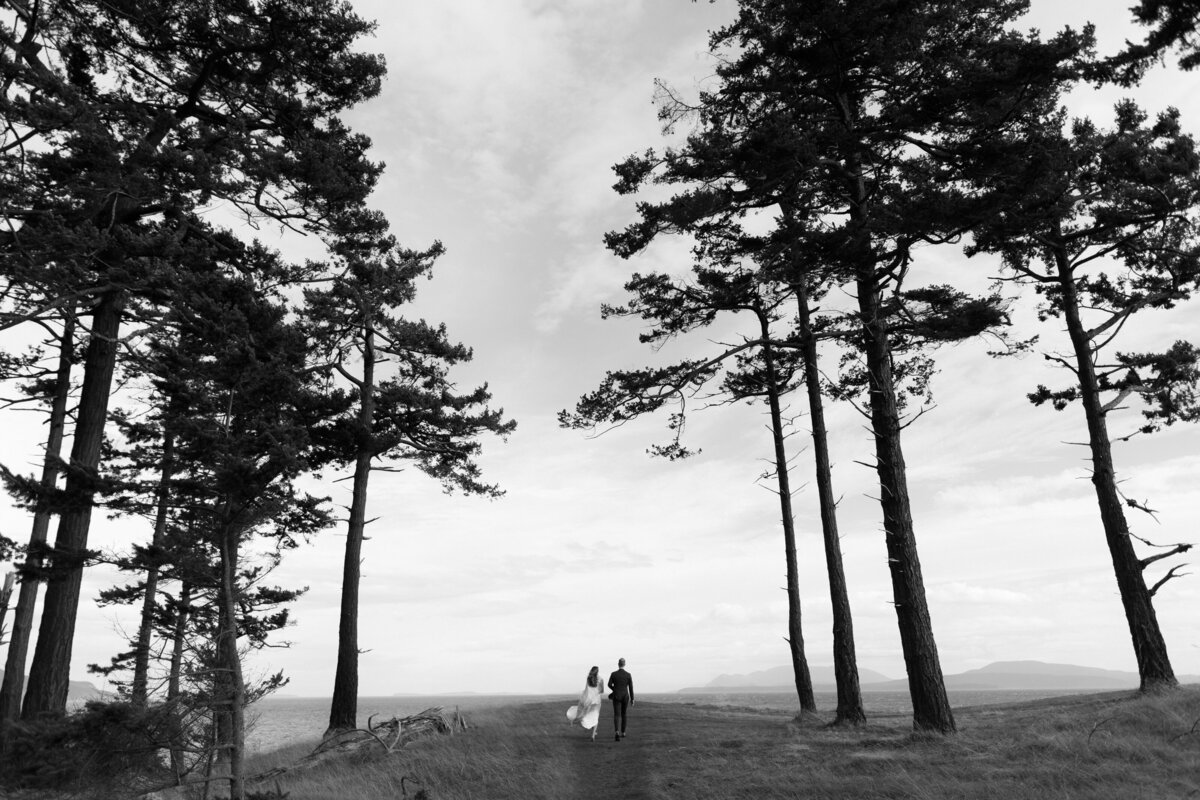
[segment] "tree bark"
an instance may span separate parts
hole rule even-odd
[[[768,342],[762,350],[766,374],[766,387],[770,411],[778,491],[785,545],[786,569],[786,588],[789,609],[788,622],[788,640],[798,698],[802,711],[815,712],[816,706],[810,672],[805,655],[802,631],[802,615],[793,511],[777,374],[773,349]],[[769,331],[766,318],[760,311],[758,315],[764,341],[769,341]]]
[[[1060,288],[1063,293],[1063,312],[1074,353],[1080,393],[1088,430],[1092,469],[1091,481],[1096,492],[1102,523],[1137,661],[1142,692],[1172,687],[1178,685],[1145,580],[1141,562],[1134,549],[1117,487],[1110,440],[1093,359],[1092,343],[1079,314],[1079,303],[1069,258],[1063,248],[1055,248],[1055,259]]]
[[[182,583],[179,593],[178,608],[172,633],[172,652],[167,687],[167,698],[168,702],[176,700],[181,694],[181,676],[192,590],[190,582],[185,579]]]
[[[178,608],[172,633],[172,652],[167,687],[167,701],[171,708],[170,757],[172,771],[178,783],[186,770],[183,736],[182,714],[178,704],[181,694],[181,675],[186,632],[189,614],[192,588],[186,578],[180,586]]]
[[[219,624],[217,650],[219,657],[218,669],[223,678],[225,691],[219,699],[223,706],[222,713],[226,714],[228,727],[225,735],[221,737],[220,745],[229,771],[230,800],[245,800],[244,756],[245,740],[245,689],[237,643],[238,635],[237,613],[238,605],[237,567],[239,543],[239,535],[231,524],[221,533],[220,554],[221,581],[219,591]]]
[[[837,697],[835,724],[860,724],[866,720],[857,668],[852,616],[840,545],[828,443],[818,365],[817,342],[812,330],[811,315],[806,287],[801,280],[796,286],[799,329],[806,390],[808,399],[814,452],[815,478],[818,493],[831,602],[833,629],[833,655]]]
[[[363,333],[363,376],[359,387],[360,403],[358,417],[360,441],[356,460],[344,558],[337,660],[328,727],[325,735],[357,728],[358,661],[358,616],[362,550],[366,515],[367,492],[373,454],[371,447],[375,411],[374,384],[375,350],[373,330],[367,325]]]
[[[46,541],[52,513],[44,496],[56,488],[70,392],[71,369],[74,362],[75,316],[69,313],[64,321],[55,384],[55,392],[51,407],[44,463],[39,485],[44,495],[37,500],[25,568],[31,571],[40,570],[43,564],[43,548]],[[6,658],[3,681],[0,685],[0,723],[17,719],[20,714],[25,672],[37,598],[39,578],[28,576],[21,581]]]
[[[16,578],[16,572],[10,572],[5,574],[2,588],[0,588],[0,634],[4,629],[5,621],[9,607],[11,595]]]
[[[148,678],[154,610],[156,605],[157,587],[160,569],[158,561],[160,549],[164,541],[167,527],[169,490],[170,479],[173,469],[173,435],[164,431],[160,481],[158,491],[155,525],[151,541],[150,558],[147,567],[140,621],[134,656],[134,668],[130,692],[130,702],[135,706],[145,706],[148,695]]]
[[[915,729],[954,732],[956,728],[946,692],[926,599],[916,543],[906,479],[906,467],[901,447],[900,424],[891,369],[891,357],[886,324],[881,318],[872,269],[858,279],[859,303],[863,326],[863,342],[869,376],[870,410],[876,448],[876,468],[880,483],[880,496],[894,603],[913,708]]]
[[[868,227],[870,198],[864,181],[862,160],[856,150],[846,157],[850,220],[859,230],[852,246],[861,339],[860,345],[867,367],[870,415],[876,451],[876,469],[880,484],[880,499],[893,597],[913,709],[913,729],[949,733],[957,730],[945,688],[928,608],[914,530],[901,441],[901,425],[896,401],[889,331],[882,307],[879,267]],[[843,104],[849,125],[853,127],[853,104],[847,97]]]
[[[84,364],[84,373],[66,485],[67,506],[60,516],[52,562],[54,576],[48,581],[37,643],[30,669],[30,678],[22,709],[22,719],[31,720],[46,714],[59,715],[65,713],[68,692],[72,649],[95,487],[106,422],[124,301],[124,295],[114,290],[101,296],[92,315],[92,328]]]

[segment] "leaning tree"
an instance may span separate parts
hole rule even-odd
[[[52,495],[57,487],[62,469],[62,450],[68,419],[72,369],[76,359],[75,320],[73,311],[68,310],[63,315],[61,328],[50,327],[57,350],[54,369],[33,374],[33,380],[21,387],[25,393],[41,399],[49,405],[42,469],[37,479],[22,480],[1,466],[11,491],[29,498],[33,517],[31,531],[20,568],[20,581],[5,661],[3,678],[0,682],[0,723],[14,720],[19,716],[24,687],[24,678],[44,557],[52,515]],[[18,371],[26,381],[30,376],[26,368]]]
[[[1140,404],[1144,420],[1138,432],[1149,433],[1163,425],[1200,418],[1196,392],[1200,353],[1186,341],[1166,342],[1155,353],[1114,350],[1124,334],[1127,338],[1136,314],[1171,308],[1189,299],[1200,284],[1200,155],[1191,136],[1181,131],[1178,112],[1171,110],[1151,121],[1131,100],[1117,104],[1115,126],[1106,130],[1083,118],[1066,125],[1065,112],[1013,136],[1008,144],[1010,158],[1000,160],[993,172],[979,174],[980,185],[997,194],[997,213],[977,228],[971,252],[998,252],[1013,279],[1033,286],[1040,298],[1039,317],[1062,325],[1068,350],[1045,355],[1068,376],[1062,388],[1039,386],[1029,399],[1061,410],[1078,402],[1085,421],[1093,487],[1137,661],[1142,690],[1174,685],[1176,680],[1152,602],[1153,595],[1178,571],[1174,568],[1149,587],[1144,573],[1151,564],[1191,548],[1188,544],[1171,545],[1154,555],[1139,557],[1134,541],[1149,542],[1133,533],[1124,513],[1126,508],[1147,510],[1145,504],[1122,494],[1114,461],[1109,417],[1132,404]]]

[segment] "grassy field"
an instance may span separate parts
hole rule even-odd
[[[467,732],[418,740],[389,756],[376,752],[353,756],[309,770],[285,774],[278,782],[290,800],[402,798],[401,778],[409,799],[422,789],[430,800],[562,800],[657,799],[706,800],[804,798],[813,800],[895,798],[993,798],[1007,800],[1054,800],[1061,797],[1112,800],[1200,798],[1200,687],[1191,686],[1161,696],[1122,693],[1065,697],[1013,705],[955,709],[960,733],[949,737],[913,734],[908,716],[878,717],[859,729],[828,728],[828,716],[817,715],[795,720],[787,713],[697,705],[638,703],[631,716],[629,738],[614,743],[607,707],[596,742],[565,721],[563,703],[536,703],[492,709],[472,716]],[[302,757],[311,745],[254,757],[251,771],[264,770]]]

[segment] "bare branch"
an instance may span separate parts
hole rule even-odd
[[[1200,718],[1198,718],[1192,725],[1190,729],[1172,738],[1170,741],[1174,741],[1187,736],[1200,734]]]
[[[1176,545],[1165,552],[1139,560],[1139,566],[1143,570],[1151,564],[1171,556],[1188,552],[1193,546],[1185,543]]]
[[[923,407],[910,419],[908,421],[901,424],[900,429],[903,430],[907,428],[914,423],[920,418],[937,407],[936,404]]]
[[[1087,738],[1087,742],[1090,746],[1091,739],[1100,728],[1107,723],[1113,721],[1112,716],[1101,720],[1094,724]]]
[[[1151,508],[1147,505],[1148,501],[1140,503],[1130,498],[1126,497],[1122,493],[1121,495],[1127,506],[1137,509],[1149,515],[1157,521],[1157,511]],[[1152,546],[1163,546],[1161,545],[1155,545],[1148,541],[1141,539],[1145,544]]]
[[[1160,588],[1170,580],[1177,577],[1183,577],[1191,574],[1189,573],[1177,573],[1178,570],[1187,565],[1181,564],[1173,567],[1158,581],[1148,590],[1150,597],[1154,597]]]

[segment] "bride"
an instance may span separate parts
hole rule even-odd
[[[590,729],[593,741],[595,740],[604,688],[599,676],[598,666],[593,666],[588,674],[585,685],[578,704],[571,707],[567,710],[567,719],[573,723],[578,722],[584,729]]]

